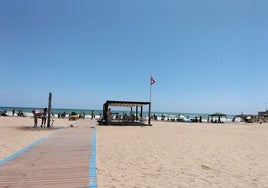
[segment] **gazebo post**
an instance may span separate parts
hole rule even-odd
[[[136,120],[138,120],[138,106],[136,106]]]
[[[104,102],[103,109],[103,116],[105,120],[105,124],[107,125],[108,123],[108,119],[106,118],[108,118],[106,113],[108,110],[108,106],[107,101],[105,104]]]
[[[141,106],[141,115],[140,116],[142,122],[143,116],[143,106]]]

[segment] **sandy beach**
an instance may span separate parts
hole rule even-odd
[[[253,188],[268,188],[268,124],[225,123],[221,124],[193,123],[159,122],[153,121],[153,126],[138,127],[124,126],[97,126],[96,158],[97,172],[97,181],[98,187],[153,187],[192,187],[213,187],[217,188],[222,187]],[[56,129],[44,129],[40,128],[36,129],[31,128],[33,124],[33,119],[29,117],[0,117],[0,132],[1,136],[0,149],[0,160],[8,156],[41,138],[49,134]],[[54,124],[60,127],[69,126],[70,122],[66,119],[56,119]]]
[[[40,128],[41,123],[41,119],[38,120],[38,128],[33,128],[33,123],[34,121],[32,117],[4,117],[0,116],[0,160],[5,158],[14,153],[27,146],[37,140],[43,137],[48,135],[52,132],[60,128],[68,126],[70,124],[68,120],[69,119],[60,119],[56,118],[54,123],[54,127],[49,129],[45,128]]]
[[[249,124],[239,123],[235,124],[179,123],[153,122],[153,127],[123,127],[97,126],[97,169],[98,187],[150,187],[154,188],[159,187],[193,187],[238,188],[249,188],[268,187],[268,124]]]

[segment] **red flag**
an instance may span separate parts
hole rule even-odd
[[[153,77],[151,75],[151,80],[150,81],[152,86],[155,82],[155,81]]]

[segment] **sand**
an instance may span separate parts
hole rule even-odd
[[[65,127],[69,125],[68,119],[61,119],[55,118],[55,122],[53,123],[54,127],[49,129],[47,128],[40,128],[41,123],[41,119],[38,120],[38,128],[33,128],[33,123],[34,121],[32,117],[4,117],[0,116],[0,160],[5,158],[14,153],[27,146],[37,140],[48,135],[57,129]]]
[[[97,183],[99,188],[108,187],[124,188],[127,187],[150,187],[154,188],[161,187],[195,187],[200,188],[204,187],[227,188],[268,188],[268,124],[248,124],[238,123],[234,124],[180,123],[157,122],[153,121],[153,127],[135,127],[127,126],[123,127],[101,126],[97,126],[96,160],[97,170]],[[55,131],[56,127],[68,127],[71,123],[66,119],[55,119],[54,125],[57,125],[52,129],[32,129],[33,119],[29,117],[0,117],[0,160],[8,156],[39,139]]]
[[[238,123],[234,124],[180,123],[154,122],[152,127],[123,127],[97,126],[97,175],[98,187],[150,187],[154,188],[161,187],[195,187],[236,188],[234,187],[249,188],[268,187],[268,124],[248,124]]]

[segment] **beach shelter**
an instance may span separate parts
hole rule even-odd
[[[227,115],[219,112],[218,112],[208,115],[208,122],[219,123],[223,123],[221,120],[221,118],[225,118],[227,123]]]
[[[104,122],[98,122],[102,124],[119,125],[147,125],[151,126],[151,116],[150,107],[151,103],[149,102],[128,101],[121,101],[107,100],[103,105],[103,117]],[[119,120],[110,119],[110,122],[108,122],[109,118],[106,113],[107,113],[108,109],[113,106],[114,107],[126,107],[131,109],[131,114],[134,115],[133,108],[136,108],[136,114],[135,112],[136,118],[135,116],[130,118],[132,120],[130,121],[125,121],[123,118],[123,121]],[[147,124],[136,120],[138,120],[138,114],[140,115],[140,119],[143,119],[143,111],[144,106],[149,106],[148,118],[148,122]],[[138,110],[140,107],[140,111]],[[127,120],[129,120],[128,118]]]

